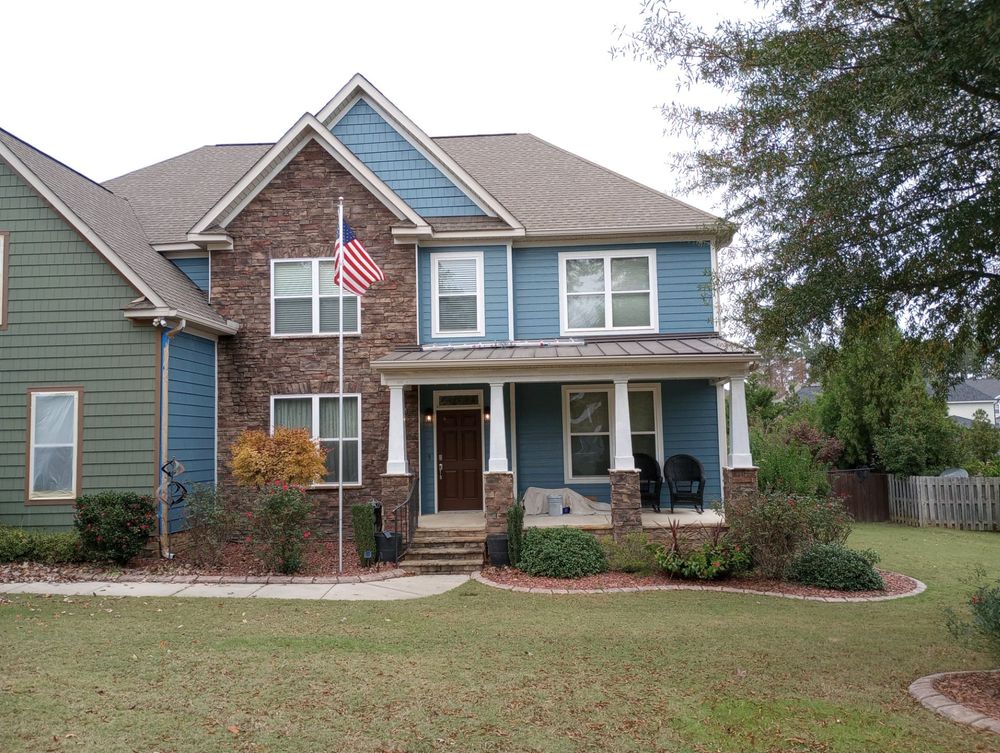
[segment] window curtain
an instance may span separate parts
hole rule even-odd
[[[312,410],[310,398],[283,398],[274,400],[274,411],[273,422],[275,427],[296,428],[306,428],[312,435]]]
[[[73,495],[74,489],[74,473],[76,445],[76,396],[71,394],[37,394],[34,398],[32,425],[33,458],[31,491],[37,496],[61,497]]]

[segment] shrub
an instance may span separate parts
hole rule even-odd
[[[375,510],[371,504],[356,504],[351,507],[353,527],[354,541],[359,558],[364,566],[371,566],[376,561]]]
[[[786,578],[791,581],[816,587],[846,591],[864,591],[885,590],[884,582],[873,566],[879,557],[872,551],[861,552],[849,549],[839,544],[827,544],[817,543],[804,550],[788,567]]]
[[[976,461],[967,464],[966,468],[971,476],[996,477],[1000,477],[1000,457],[998,457],[986,462]]]
[[[706,543],[701,547],[684,555],[673,549],[660,549],[655,556],[657,565],[667,574],[684,578],[707,580],[716,579],[746,570],[751,562],[745,550],[738,544],[718,544]]]
[[[61,532],[37,532],[32,535],[34,547],[33,557],[35,561],[51,565],[64,564],[79,562],[84,559],[81,539],[77,531],[65,531]]]
[[[565,527],[535,528],[528,530],[524,538],[519,567],[528,574],[536,576],[562,578],[575,578],[605,572],[608,568],[606,558],[596,538],[582,530]]]
[[[656,567],[656,553],[659,547],[650,543],[646,535],[642,533],[632,533],[624,536],[617,541],[611,537],[605,537],[600,542],[610,570],[617,572],[648,574],[654,571]]]
[[[524,509],[523,504],[519,501],[512,506],[508,513],[507,522],[508,544],[508,553],[511,566],[517,568],[520,560],[523,546],[524,532]]]
[[[287,574],[296,572],[302,568],[305,543],[311,534],[306,527],[311,508],[303,488],[285,484],[273,484],[262,489],[256,511],[246,513],[252,524],[252,542],[259,557],[270,569]]]
[[[980,584],[969,597],[967,608],[968,618],[960,616],[953,610],[947,610],[947,626],[952,635],[967,647],[990,654],[996,662],[1000,663],[1000,579],[992,584]],[[981,578],[985,574],[980,570],[978,574]]]
[[[77,499],[75,523],[86,556],[101,560],[109,560],[118,564],[125,564],[141,552],[150,536],[154,532],[156,521],[155,507],[152,498],[132,492],[114,491],[103,491],[95,494],[82,496]]]
[[[781,579],[794,558],[813,543],[842,544],[850,534],[851,518],[839,498],[828,496],[796,495],[774,492],[749,494],[726,505],[725,515],[732,543],[740,545],[751,557],[754,569],[763,577]]]
[[[34,551],[34,541],[31,533],[19,528],[0,526],[0,562],[12,562],[32,559]]]
[[[260,430],[247,430],[241,433],[231,449],[231,463],[234,476],[239,484],[262,489],[266,484],[279,483],[305,485],[321,480],[326,472],[325,461],[326,451],[311,439],[308,431],[304,429],[291,429],[278,427],[271,436]]]
[[[238,495],[227,493],[223,488],[201,485],[197,485],[187,499],[186,517],[188,526],[188,553],[193,561],[203,564],[216,564],[220,561],[226,542],[235,535],[236,512],[241,502]]]

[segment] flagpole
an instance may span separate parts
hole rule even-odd
[[[344,234],[343,197],[339,197],[338,218],[339,225],[338,234],[339,251],[337,257],[337,271],[339,307],[338,326],[338,477],[338,536],[339,558],[338,572],[343,574],[343,471],[344,437],[343,387],[344,377],[344,332],[343,319],[344,315],[343,294]]]

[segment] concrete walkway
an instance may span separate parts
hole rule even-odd
[[[97,596],[253,598],[370,601],[387,601],[418,598],[442,594],[469,580],[469,575],[419,575],[380,581],[329,585],[325,584],[244,584],[128,582],[100,582],[96,581],[0,583],[0,594],[46,594],[74,596]]]

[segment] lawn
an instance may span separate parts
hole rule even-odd
[[[880,550],[884,566],[918,577],[930,586],[922,597],[858,605],[802,602],[775,598],[701,592],[552,596],[509,593],[470,583],[438,598],[388,603],[14,597],[0,608],[0,751],[191,751],[627,751],[716,752],[999,751],[1000,739],[947,722],[915,705],[905,690],[911,680],[934,671],[988,668],[989,659],[957,648],[943,626],[944,607],[959,605],[966,590],[962,581],[978,563],[1000,578],[1000,535],[858,524],[850,544]]]

